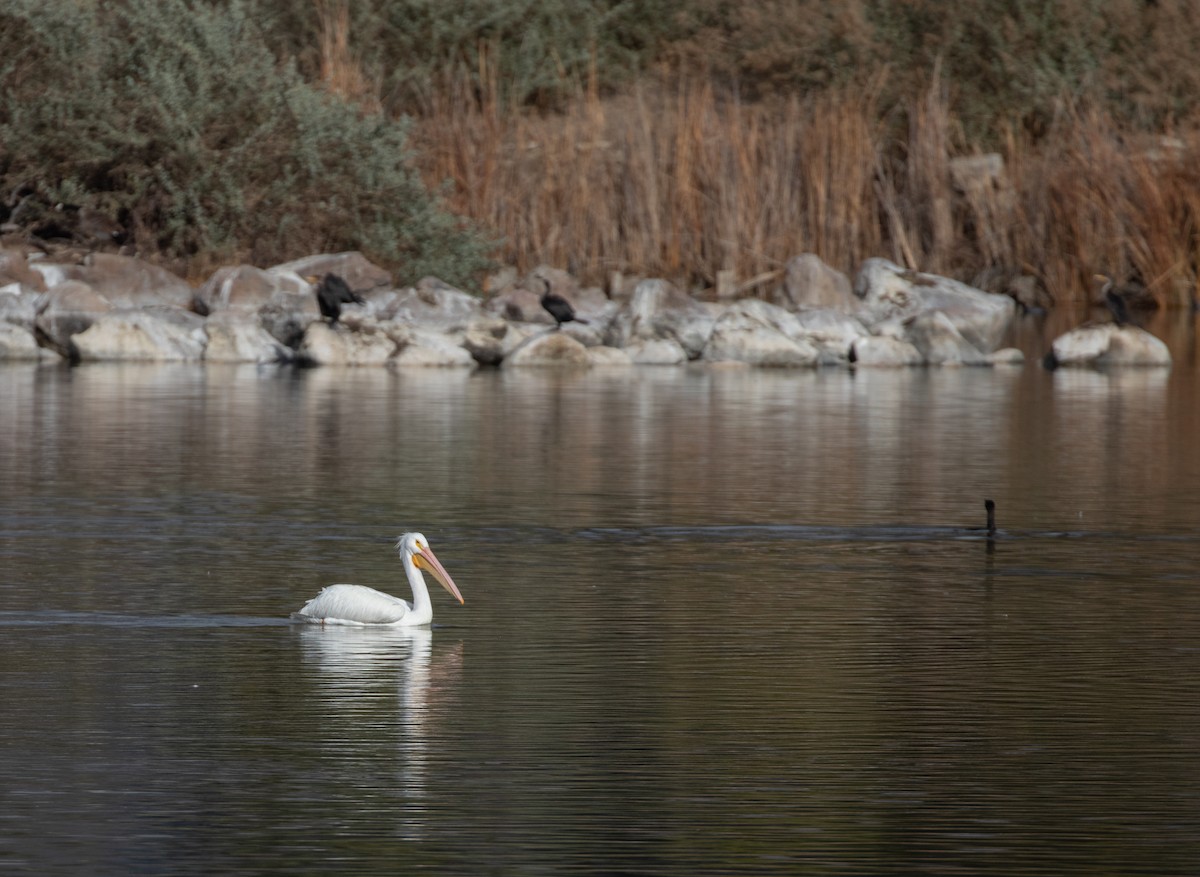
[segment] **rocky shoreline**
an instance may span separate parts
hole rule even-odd
[[[405,366],[482,367],[679,365],[694,361],[764,367],[1010,366],[1024,361],[1018,349],[997,349],[1018,309],[1012,297],[988,293],[947,278],[907,270],[884,259],[867,259],[853,282],[809,253],[792,258],[770,297],[718,303],[700,301],[661,279],[615,281],[612,289],[584,288],[567,272],[542,266],[523,278],[510,269],[494,276],[483,299],[429,277],[403,289],[393,285],[391,275],[356,252],[315,255],[264,270],[246,265],[220,268],[199,289],[159,267],[129,256],[94,252],[75,262],[59,262],[40,254],[5,248],[0,251],[0,360],[71,361],[192,361],[320,366]],[[1055,340],[1047,366],[1170,365],[1170,355],[1162,341],[1134,326],[1090,322]],[[310,277],[340,275],[363,302],[344,305],[337,322],[321,317]],[[571,302],[580,320],[558,327],[540,303],[540,291],[547,289]]]

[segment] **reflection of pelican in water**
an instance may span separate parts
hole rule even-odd
[[[295,620],[320,623],[363,625],[385,625],[403,627],[427,624],[432,620],[432,602],[420,569],[426,569],[462,604],[463,598],[450,576],[431,550],[425,537],[419,533],[407,533],[400,537],[396,546],[413,592],[412,603],[368,587],[348,584],[337,584],[326,587],[292,616]]]
[[[397,794],[407,803],[393,810],[400,835],[413,840],[425,834],[427,813],[421,801],[428,794],[430,763],[445,726],[446,701],[455,697],[462,661],[462,641],[433,650],[433,631],[427,626],[333,626],[313,624],[296,627],[304,662],[317,672],[311,678],[318,685],[308,704],[322,715],[319,725],[324,736],[323,757],[342,783],[374,795]]]

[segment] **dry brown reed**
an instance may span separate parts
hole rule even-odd
[[[603,98],[588,84],[562,113],[535,114],[501,106],[494,89],[443,88],[414,132],[423,172],[430,183],[449,181],[450,206],[503,236],[502,260],[526,271],[542,263],[565,267],[588,282],[602,284],[615,272],[669,277],[691,288],[713,287],[720,272],[732,272],[747,291],[765,277],[775,277],[791,256],[811,251],[842,271],[853,272],[864,258],[883,255],[910,267],[1003,286],[1006,278],[1030,274],[1059,302],[1081,299],[1095,271],[1142,278],[1164,304],[1185,304],[1195,289],[1200,221],[1200,139],[1181,135],[1155,144],[1134,140],[1097,112],[1067,112],[1040,141],[1012,132],[1001,149],[1002,170],[982,185],[955,184],[951,160],[981,151],[960,137],[945,89],[937,81],[909,106],[881,109],[877,89],[836,90],[762,103],[744,103],[703,77],[681,76],[668,84],[644,81],[620,95]]]
[[[379,84],[365,73],[361,63],[350,47],[350,19],[349,0],[314,0],[319,24],[320,78],[326,89],[350,103],[356,104],[368,112],[379,112],[382,106],[379,96]]]

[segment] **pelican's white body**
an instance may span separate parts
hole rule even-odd
[[[363,625],[414,626],[430,623],[432,617],[432,607],[427,590],[422,586],[424,602],[419,599],[412,603],[369,587],[350,584],[336,584],[326,587],[314,598],[304,605],[296,615],[298,620],[332,624]]]
[[[369,587],[350,584],[337,584],[326,587],[292,616],[294,620],[324,624],[408,627],[429,624],[432,618],[432,601],[418,564],[418,559],[461,604],[462,598],[451,578],[434,555],[424,536],[418,533],[410,533],[401,537],[397,545],[405,573],[413,592],[413,602],[409,602]]]

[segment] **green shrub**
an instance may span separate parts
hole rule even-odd
[[[264,263],[310,252],[358,248],[397,268],[405,280],[431,274],[467,286],[485,265],[489,242],[443,211],[411,168],[406,123],[363,112],[304,82],[291,64],[281,63],[268,47],[249,7],[237,1],[219,7],[182,0],[130,0],[116,5],[71,0],[11,0],[0,16],[0,175],[6,188],[32,181],[45,196],[121,216],[141,249],[156,249],[168,257],[201,261],[240,256]]]

